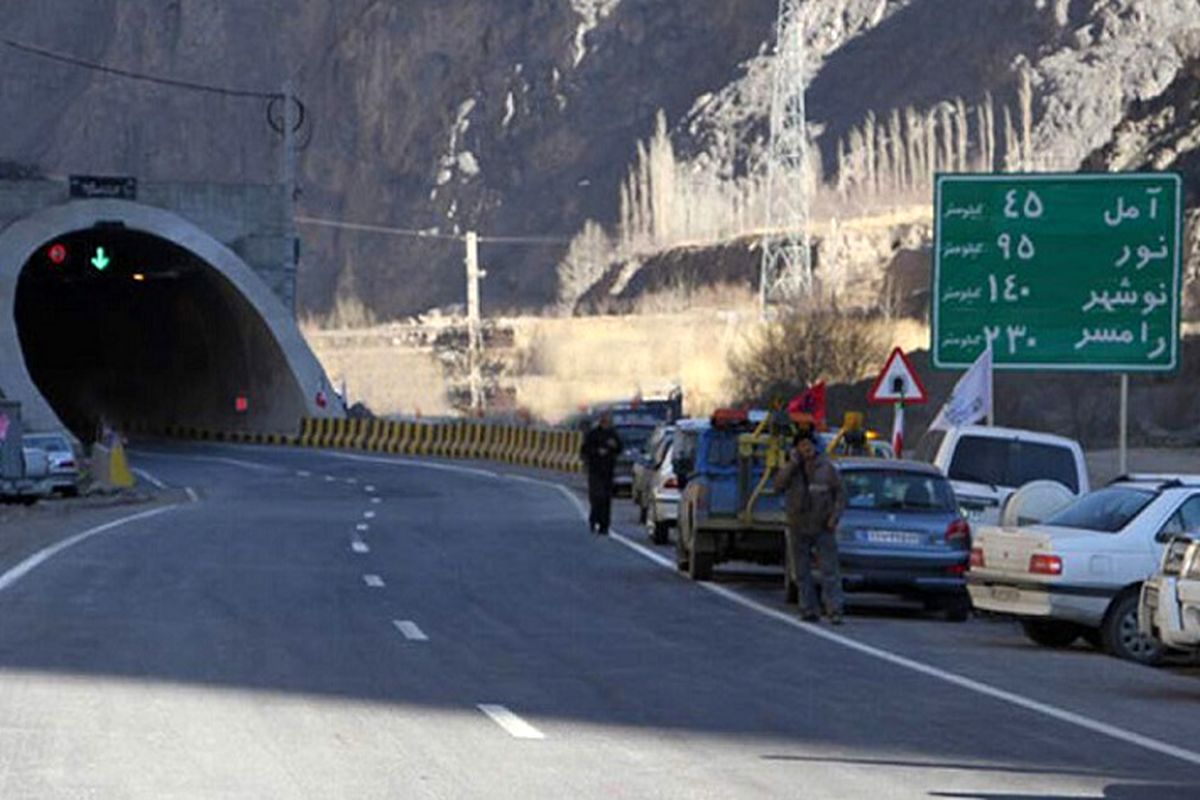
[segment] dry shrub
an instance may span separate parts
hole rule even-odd
[[[327,314],[309,313],[301,317],[300,328],[307,333],[313,333],[321,331],[363,329],[377,326],[380,322],[376,314],[357,297],[339,295],[332,309]]]
[[[794,311],[764,326],[748,347],[730,358],[732,394],[742,402],[766,404],[793,397],[811,383],[822,380],[832,384],[858,381],[882,364],[887,344],[886,326],[875,320],[845,314],[836,310]]]

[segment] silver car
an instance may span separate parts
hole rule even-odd
[[[47,455],[49,463],[49,474],[47,483],[51,490],[66,496],[76,496],[79,492],[80,471],[75,451],[66,436],[56,433],[37,433],[23,436],[23,446],[44,451]]]

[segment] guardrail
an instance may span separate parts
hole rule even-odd
[[[302,420],[298,434],[264,433],[213,430],[190,426],[154,426],[127,424],[121,428],[131,434],[147,434],[186,440],[350,450],[460,460],[484,460],[565,472],[580,472],[584,468],[578,454],[583,440],[581,432],[549,427],[496,424],[472,420],[436,421],[392,421],[376,419],[329,419],[307,418]]]

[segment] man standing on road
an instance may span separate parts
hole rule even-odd
[[[794,570],[794,580],[798,583],[801,618],[809,622],[817,622],[819,605],[813,570],[813,550],[818,554],[822,580],[822,595],[825,611],[831,623],[837,625],[842,623],[843,599],[836,536],[838,520],[845,504],[844,491],[838,474],[830,459],[818,451],[812,430],[807,427],[796,434],[790,459],[775,479],[775,491],[786,492],[787,528],[787,558]]]
[[[615,465],[624,447],[613,426],[611,414],[606,411],[601,414],[597,425],[592,428],[585,437],[580,454],[587,470],[590,509],[589,524],[591,530],[601,535],[607,535],[610,527]]]

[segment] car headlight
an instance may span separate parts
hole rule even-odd
[[[1183,567],[1186,556],[1191,542],[1187,540],[1179,539],[1174,539],[1169,545],[1165,553],[1163,560],[1162,570],[1165,575],[1179,575]]]

